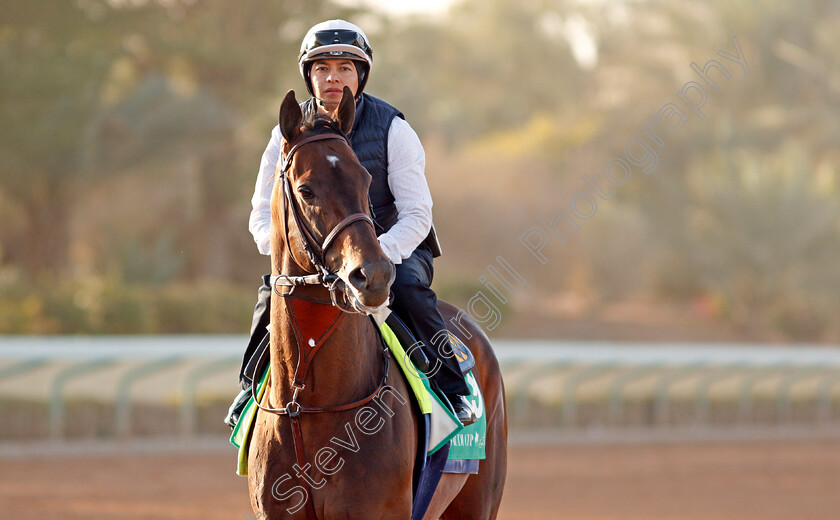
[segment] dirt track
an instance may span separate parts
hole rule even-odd
[[[840,441],[783,442],[671,445],[554,446],[549,448],[511,448],[507,487],[499,520],[550,519],[585,520],[836,520],[840,515]],[[0,459],[0,518],[22,520],[132,520],[237,519],[250,518],[246,480],[233,475],[234,452],[213,452],[205,454],[175,455],[165,454],[143,455],[15,459]]]

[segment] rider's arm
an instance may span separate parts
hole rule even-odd
[[[428,235],[432,224],[432,200],[424,172],[425,166],[425,152],[417,135],[408,123],[399,117],[395,117],[390,127],[388,137],[388,179],[389,187],[394,197],[398,216],[398,220],[390,230],[379,236],[379,242],[388,258],[397,265],[405,258],[409,257],[414,250]]]
[[[266,255],[270,255],[270,235],[271,213],[270,204],[273,188],[275,169],[280,154],[281,138],[279,125],[273,129],[270,140],[263,154],[252,200],[252,210],[249,220],[249,229],[253,236],[260,253]]]

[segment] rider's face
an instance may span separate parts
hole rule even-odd
[[[355,65],[351,60],[340,58],[336,59],[324,59],[315,61],[311,69],[310,75],[315,96],[328,105],[337,105],[341,100],[344,86],[349,87],[355,96],[359,85],[359,79]]]

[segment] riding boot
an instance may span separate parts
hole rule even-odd
[[[441,352],[450,354],[454,352],[451,342],[451,339],[447,339],[445,344],[449,346],[435,353],[435,357],[439,359],[448,361],[447,365],[440,365],[440,369],[430,376],[436,387],[442,388],[439,381],[443,381],[446,386],[446,390],[441,390],[449,401],[459,421],[465,426],[475,423],[478,419],[475,411],[472,405],[466,398],[471,393],[460,371],[460,368],[456,358],[452,355],[448,357],[441,356]],[[459,383],[463,381],[463,384],[453,388],[451,373],[453,369],[457,371]],[[444,366],[448,369],[444,370]]]
[[[251,395],[251,387],[241,390],[232,403],[224,420],[224,423],[228,425],[233,429],[238,422],[242,412],[244,409]]]
[[[465,396],[455,394],[447,397],[452,405],[458,420],[461,422],[463,426],[468,426],[478,421],[478,419],[474,409]]]

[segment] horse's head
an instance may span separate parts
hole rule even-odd
[[[342,101],[331,117],[315,114],[305,120],[293,90],[289,91],[282,102],[279,117],[279,126],[284,139],[282,150],[285,162],[278,170],[272,201],[272,262],[275,273],[288,273],[292,270],[338,277],[335,282],[342,288],[347,299],[359,310],[369,311],[387,303],[390,287],[395,275],[394,266],[380,248],[370,216],[368,194],[371,176],[358,160],[345,135],[352,127],[355,114],[355,103],[350,89],[345,87]]]

